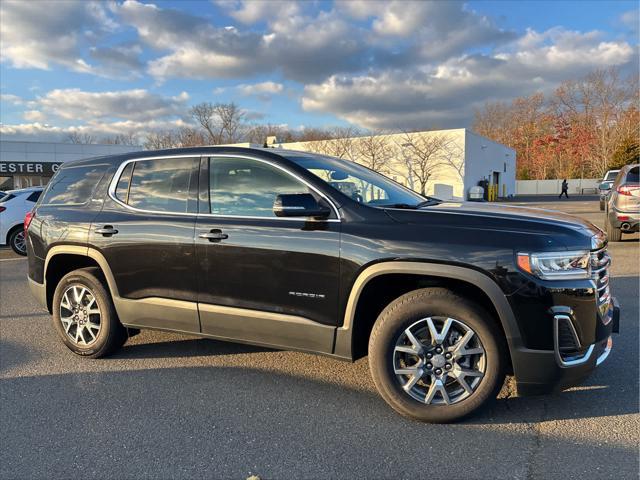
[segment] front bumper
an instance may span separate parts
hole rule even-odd
[[[517,367],[516,378],[518,394],[522,396],[548,393],[565,389],[579,384],[590,375],[593,370],[607,359],[613,347],[612,334],[619,332],[620,307],[616,299],[612,297],[610,309],[606,316],[610,316],[609,322],[605,326],[604,337],[582,349],[578,355],[570,356],[563,355],[559,347],[558,338],[558,330],[555,330],[554,336],[555,342],[553,351],[518,348],[512,351],[512,360]]]

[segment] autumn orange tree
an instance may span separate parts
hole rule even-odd
[[[623,79],[617,69],[596,70],[582,79],[565,81],[547,98],[541,93],[515,99],[511,103],[497,102],[486,104],[483,109],[476,111],[474,130],[489,138],[514,148],[517,153],[517,175],[519,179],[531,179],[586,177],[600,177],[615,163],[614,154],[625,144],[631,144],[638,139],[638,79],[636,74]]]

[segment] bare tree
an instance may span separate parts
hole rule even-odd
[[[382,173],[386,172],[388,167],[389,162],[393,156],[394,150],[388,135],[380,131],[372,131],[366,136],[357,138],[354,142],[356,161],[375,171]]]
[[[449,153],[453,140],[447,134],[429,134],[405,132],[398,142],[400,148],[402,148],[406,166],[408,170],[407,174],[410,179],[410,184],[412,188],[418,187],[418,191],[423,195],[426,195],[427,187],[432,176],[442,165],[446,165],[450,154]]]
[[[96,144],[96,137],[88,133],[83,133],[76,131],[69,131],[66,137],[66,142],[76,144]]]
[[[220,103],[213,104],[209,102],[205,102],[192,106],[190,113],[194,119],[204,130],[208,136],[208,143],[213,144],[235,143],[240,140],[242,131],[244,124],[245,113],[234,103],[230,103],[226,104]]]
[[[179,145],[179,140],[176,132],[168,130],[163,131],[157,131],[151,132],[147,135],[146,140],[144,144],[145,149],[152,150],[157,150],[161,149],[174,148]]]
[[[100,143],[105,144],[122,145],[126,145],[131,146],[140,145],[140,139],[136,133],[130,132],[128,133],[123,133],[112,136],[104,137],[100,140]]]

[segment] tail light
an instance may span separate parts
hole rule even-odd
[[[640,189],[640,185],[634,184],[628,184],[626,185],[622,185],[617,188],[617,192],[621,195],[629,196],[633,195],[633,192]]]
[[[6,207],[2,206],[0,206],[0,212],[2,212],[6,210]]]
[[[26,213],[24,220],[24,230],[26,236],[28,229],[31,222],[35,217],[35,213],[32,211],[30,211]]]

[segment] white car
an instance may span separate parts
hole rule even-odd
[[[21,255],[26,255],[26,247],[23,226],[25,216],[34,206],[43,191],[43,187],[32,187],[23,189],[5,191],[6,195],[0,199],[0,245],[10,245],[15,252]]]

